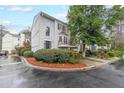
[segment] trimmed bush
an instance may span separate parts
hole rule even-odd
[[[20,51],[20,55],[23,56],[23,53],[26,51],[31,51],[31,48],[22,48]]]
[[[71,50],[67,50],[55,49],[41,49],[37,50],[34,54],[34,56],[38,61],[42,61],[50,63],[75,63],[79,62],[79,61],[82,57],[82,55],[78,53],[70,51]]]
[[[114,52],[109,52],[107,53],[109,57],[115,57],[116,56]]]
[[[114,52],[117,57],[122,57],[124,55],[124,51],[115,50]]]
[[[25,48],[24,47],[20,47],[16,49],[19,56],[20,54],[21,56],[21,50]]]
[[[25,51],[23,54],[24,57],[33,57],[33,52],[31,51]]]
[[[107,53],[108,51],[105,49],[98,49],[96,53],[96,56],[99,58],[104,59],[108,59],[109,57]]]

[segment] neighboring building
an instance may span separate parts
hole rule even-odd
[[[4,50],[8,51],[10,54],[12,50],[15,50],[15,46],[19,45],[18,44],[18,35],[17,34],[13,34],[7,31],[3,31],[2,42],[2,50]]]
[[[23,47],[23,45],[24,41],[28,41],[31,42],[31,32],[29,30],[26,30],[22,31],[18,34],[13,34],[8,31],[2,31],[2,45],[1,43],[2,50],[5,50],[9,52],[10,54],[12,50],[16,50],[14,49],[18,47]]]
[[[68,48],[70,47],[69,42],[70,37],[69,32],[68,30],[67,32],[67,24],[47,14],[42,12],[41,12],[37,14],[34,18],[31,31],[31,41],[32,51],[35,51],[42,48],[48,49],[59,48]]]
[[[18,47],[23,46],[25,40],[26,43],[27,41],[31,42],[31,32],[29,27],[28,29],[26,29],[24,30],[19,33],[19,37],[18,40],[19,40],[18,43],[19,41]]]
[[[118,23],[113,26],[113,31],[114,31],[112,36],[113,38],[113,39],[115,46],[122,46],[123,48],[124,44],[124,21],[119,21]]]

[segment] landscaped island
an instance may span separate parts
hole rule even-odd
[[[23,47],[18,50],[18,54],[21,56],[24,56],[26,61],[30,64],[36,66],[41,67],[54,68],[63,69],[61,68],[66,69],[70,69],[75,68],[82,69],[87,67],[90,65],[84,64],[89,60],[93,63],[96,62],[101,63],[99,62],[103,62],[102,61],[91,59],[90,58],[101,59],[106,60],[110,60],[117,56],[118,57],[122,57],[122,56],[124,53],[123,51],[115,50],[97,50],[97,51],[92,53],[92,54],[89,59],[87,57],[84,58],[80,53],[72,51],[73,50],[69,50],[65,49],[67,50],[57,49],[40,49],[35,52],[33,52],[32,53],[31,48],[27,48]],[[86,62],[83,62],[84,61]]]
[[[79,62],[82,61],[84,59],[82,55],[81,54],[70,50],[54,49],[40,49],[33,53],[30,48],[21,48],[18,50],[18,54],[21,56],[24,56],[29,63],[34,65],[43,67],[56,68],[78,68],[87,67],[87,65]]]

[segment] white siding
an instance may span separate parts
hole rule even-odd
[[[40,15],[37,15],[33,23],[31,33],[31,39],[32,51],[35,51],[40,48],[41,38],[41,32],[40,31],[42,27],[41,28],[42,19]]]
[[[59,32],[60,34],[61,30],[58,30],[58,23],[60,23],[60,24],[65,26],[65,24],[57,20],[53,19],[53,20],[44,16],[40,15],[40,13],[36,15],[34,19],[31,31],[31,41],[32,51],[34,51],[34,52],[39,49],[44,48],[44,41],[51,41],[51,44],[52,48],[51,46],[52,50],[54,48],[58,48]],[[46,28],[49,27],[50,29],[50,36],[46,36]]]
[[[14,37],[14,36],[10,34],[6,34],[3,38],[2,43],[2,50],[6,50],[9,51],[10,54],[12,49],[13,50],[14,50],[16,45],[18,44],[18,37]]]
[[[55,26],[54,21],[48,19],[44,17],[42,19],[43,24],[42,29],[42,35],[43,39],[42,37],[42,42],[41,42],[44,48],[44,42],[45,40],[50,41],[51,41],[52,45],[52,48],[56,48],[55,47],[54,43],[56,34],[55,31]],[[49,27],[50,29],[50,36],[46,36],[46,27]]]
[[[41,16],[38,16],[35,18],[39,18],[37,20],[35,19],[36,22],[34,22],[35,24],[34,23],[32,29],[31,33],[31,37],[32,51],[35,51],[39,49],[44,48],[44,41],[46,40],[51,41],[52,45],[52,48],[56,48],[55,43],[54,45],[55,41],[55,35],[56,37],[55,33],[56,35],[55,30],[55,26],[54,21],[53,21]],[[49,27],[50,29],[50,36],[46,36],[46,27]]]
[[[25,35],[21,33],[20,32],[20,37],[18,42],[19,46],[23,46],[24,41],[25,39]]]

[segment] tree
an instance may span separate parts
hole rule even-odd
[[[73,5],[75,6],[70,6],[70,8],[68,12],[68,17],[67,15],[69,23],[68,24],[68,29],[69,29],[71,33],[70,32],[71,36],[71,41],[72,43],[76,43],[80,44],[80,50],[83,54],[85,57],[85,46],[87,45],[96,44],[100,45],[104,45],[107,40],[106,40],[104,32],[102,29],[104,22],[104,17],[103,17],[105,9],[105,6],[98,5],[96,6],[90,5],[92,6],[88,5]]]
[[[31,44],[29,40],[27,40],[23,42],[24,47],[29,48],[27,47],[31,47]]]
[[[111,43],[113,48],[120,47],[124,47],[124,36],[122,32],[121,34],[119,29],[115,31],[114,32],[113,27],[117,26],[116,27],[122,28],[123,27],[119,24],[117,23],[121,23],[119,22],[124,20],[124,7],[120,5],[115,5],[111,7],[112,8],[106,9],[106,11],[105,16],[106,14],[105,18],[106,18],[105,22],[106,26],[105,30],[110,30],[110,34],[109,37],[113,38],[111,39],[112,43]]]
[[[115,5],[111,7],[108,8],[107,6],[99,5],[77,5],[79,6],[75,5],[74,6],[70,6],[70,8],[68,12],[68,29],[70,30],[71,34],[71,43],[74,44],[80,44],[81,48],[80,47],[80,51],[82,51],[84,55],[85,51],[85,47],[86,43],[88,45],[94,44],[103,45],[111,43],[109,42],[114,42],[111,39],[111,38],[113,34],[113,28],[112,30],[113,25],[114,25],[121,20],[124,20],[124,7],[120,5]]]

